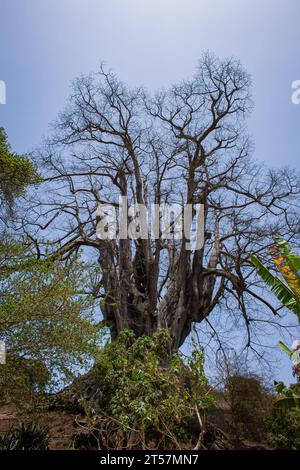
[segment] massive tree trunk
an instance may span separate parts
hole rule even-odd
[[[101,246],[99,260],[103,274],[103,286],[105,293],[101,306],[105,322],[110,328],[113,340],[125,328],[131,328],[138,336],[143,334],[150,335],[159,328],[164,328],[170,331],[174,348],[180,348],[190,331],[194,322],[200,323],[212,310],[221,299],[224,293],[226,282],[230,282],[239,294],[243,292],[243,280],[234,274],[217,268],[220,252],[218,222],[216,227],[213,237],[213,247],[206,266],[203,266],[203,254],[204,248],[193,253],[185,249],[185,239],[181,243],[181,247],[176,249],[175,243],[168,243],[168,273],[163,295],[159,295],[159,272],[161,260],[152,253],[151,241],[141,240],[135,243],[135,254],[132,259],[130,242],[121,243],[118,250],[115,241],[99,241]]]

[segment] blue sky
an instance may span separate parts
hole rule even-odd
[[[288,165],[299,168],[300,136],[300,105],[293,105],[291,99],[293,80],[300,80],[300,4],[299,0],[62,0],[0,0],[0,79],[7,83],[7,105],[0,105],[0,125],[6,128],[11,143],[17,152],[27,152],[38,146],[43,135],[47,136],[49,123],[55,119],[62,108],[70,91],[70,82],[80,74],[97,70],[101,61],[105,61],[123,80],[132,85],[142,84],[151,89],[166,86],[181,79],[192,75],[202,52],[208,49],[221,57],[234,56],[240,59],[253,78],[253,94],[255,109],[248,124],[256,145],[254,157],[270,166]]]
[[[201,53],[207,48],[221,56],[237,56],[253,76],[255,109],[249,125],[256,143],[255,157],[270,164],[298,166],[300,146],[300,107],[291,103],[291,82],[300,78],[300,30],[299,26],[300,8],[299,0],[153,0],[0,0],[0,79],[5,80],[7,87],[7,105],[0,107],[0,124],[7,128],[11,142],[18,151],[28,151],[38,144],[42,135],[47,135],[49,122],[53,121],[62,108],[69,93],[70,82],[78,75],[97,69],[101,59],[113,68],[122,79],[131,84],[143,84],[152,89],[167,85],[182,78],[191,76]]]

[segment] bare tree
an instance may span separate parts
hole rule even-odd
[[[261,253],[277,234],[293,236],[299,229],[296,203],[299,192],[299,179],[286,170],[270,171],[251,161],[252,145],[245,128],[245,119],[252,107],[249,76],[236,59],[220,60],[206,53],[200,61],[194,78],[151,95],[141,88],[129,89],[102,66],[100,72],[77,79],[68,106],[57,122],[55,136],[37,158],[40,171],[44,171],[44,182],[27,207],[27,217],[22,226],[33,238],[41,239],[43,231],[60,247],[60,256],[66,257],[85,246],[95,251],[102,271],[100,282],[94,285],[95,295],[99,295],[104,322],[110,328],[113,340],[127,326],[139,334],[152,334],[157,328],[169,328],[175,349],[181,346],[195,323],[201,323],[218,306],[222,309],[237,307],[248,331],[248,346],[251,342],[251,320],[247,311],[247,304],[252,297],[275,316],[278,310],[256,291],[256,279],[247,260],[249,252]],[[108,203],[117,206],[119,196],[126,196],[129,202],[147,205],[167,203],[204,204],[205,242],[200,250],[186,250],[186,239],[130,239],[102,240],[96,238],[97,204]]]

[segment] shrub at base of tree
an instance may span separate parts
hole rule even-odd
[[[84,379],[78,382],[76,393],[82,408],[85,412],[84,435],[76,438],[75,447],[118,448],[157,448],[162,449],[181,448],[183,441],[190,449],[196,446],[203,449],[205,430],[205,413],[214,401],[204,373],[202,352],[194,350],[190,358],[185,363],[180,354],[172,351],[170,334],[165,330],[159,330],[151,337],[144,336],[137,338],[131,330],[124,330],[116,341],[106,346],[99,354],[93,371]]]

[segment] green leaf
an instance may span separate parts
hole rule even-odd
[[[288,348],[283,342],[279,341],[278,343],[281,348],[287,353],[290,355],[294,352]]]
[[[281,398],[277,400],[274,404],[274,407],[277,409],[284,409],[289,410],[293,408],[298,407],[300,406],[300,398],[294,397],[290,397],[288,398]]]
[[[269,269],[265,267],[261,261],[255,256],[251,254],[250,261],[256,269],[258,274],[267,285],[270,286],[272,291],[281,302],[284,306],[288,308],[296,314],[300,321],[300,306],[298,300],[295,296],[294,292],[282,281],[271,273]]]

